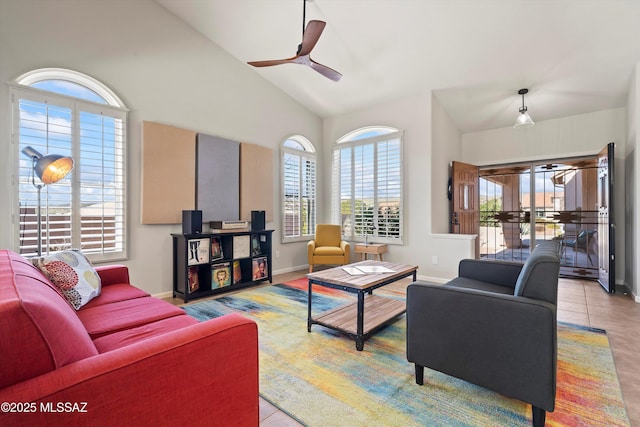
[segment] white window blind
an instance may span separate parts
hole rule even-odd
[[[126,221],[125,214],[125,162],[126,112],[121,109],[27,88],[12,88],[12,98],[14,106],[14,137],[18,142],[17,154],[19,158],[18,181],[19,252],[27,256],[36,254],[37,228],[37,191],[32,182],[32,162],[20,152],[25,146],[31,146],[43,154],[59,154],[73,157],[74,169],[70,175],[60,182],[43,187],[41,197],[42,238],[43,254],[71,248],[79,248],[94,261],[125,258]],[[36,176],[36,184],[40,183]]]
[[[283,242],[307,239],[315,234],[316,219],[316,159],[314,153],[310,153],[300,144],[290,139],[282,147],[282,169],[283,225]]]
[[[333,181],[334,206],[333,210],[334,220],[342,225],[345,238],[358,241],[364,240],[364,236],[368,237],[370,242],[374,241],[384,243],[402,243],[402,133],[397,131],[380,135],[373,132],[374,136],[360,137],[354,140],[343,140],[337,144],[334,150]]]

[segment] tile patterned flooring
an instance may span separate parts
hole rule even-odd
[[[609,340],[622,390],[627,412],[632,427],[640,427],[640,339],[640,304],[634,302],[631,296],[620,293],[609,295],[595,281],[560,279],[558,295],[558,321],[605,329]],[[260,427],[278,427],[301,426],[296,421],[260,397]],[[272,283],[280,283],[302,277],[306,274],[306,269],[275,276]],[[390,285],[404,290],[410,282],[409,278]]]

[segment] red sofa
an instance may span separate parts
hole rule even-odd
[[[129,283],[128,269],[124,266],[105,266],[96,268],[102,283],[102,293],[76,312],[45,276],[27,260],[11,251],[0,250],[0,425],[5,426],[160,425],[255,426],[259,424],[257,324],[239,315],[232,314],[200,323],[170,303],[154,298]]]

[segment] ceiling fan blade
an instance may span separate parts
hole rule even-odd
[[[324,65],[318,63],[311,59],[309,65],[313,69],[324,76],[336,82],[340,80],[343,75],[337,71],[330,68]]]
[[[308,23],[303,35],[303,39],[301,44],[299,48],[298,55],[301,56],[308,55],[316,44],[324,29],[326,25],[326,22],[317,20],[313,20]]]
[[[284,59],[280,60],[276,60],[256,61],[248,62],[248,64],[253,66],[256,67],[265,67],[283,64],[290,63],[294,61],[297,57],[293,57],[293,58]]]

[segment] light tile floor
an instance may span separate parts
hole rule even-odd
[[[640,304],[634,302],[630,296],[621,294],[608,295],[595,281],[560,279],[558,297],[558,321],[605,329],[609,339],[628,415],[632,426],[640,427],[640,340]],[[261,398],[260,403],[260,427],[277,427],[300,426],[300,424],[273,405]],[[273,283],[281,283],[304,276],[307,272],[305,269],[300,271],[274,276]],[[411,282],[406,279],[390,286],[395,286],[398,290],[403,289]]]

